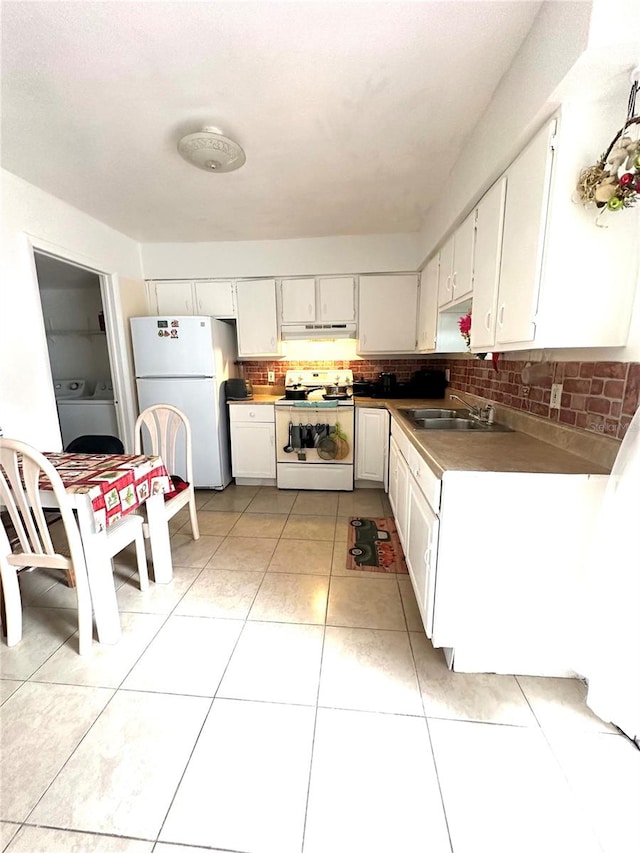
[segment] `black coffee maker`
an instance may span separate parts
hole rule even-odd
[[[378,378],[378,392],[381,397],[392,397],[396,394],[397,388],[397,381],[396,374],[381,372]]]

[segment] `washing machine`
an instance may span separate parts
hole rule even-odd
[[[93,391],[89,394],[89,385],[85,379],[62,379],[54,381],[54,385],[63,445],[65,449],[73,439],[83,435],[108,435],[119,436],[113,393],[113,387],[110,380],[98,380]]]

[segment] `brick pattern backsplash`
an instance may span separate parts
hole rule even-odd
[[[380,372],[388,372],[395,373],[398,381],[403,382],[408,381],[416,370],[424,366],[432,366],[434,362],[428,362],[423,359],[392,359],[343,361],[241,361],[244,371],[244,377],[251,380],[254,384],[263,385],[267,384],[268,371],[274,371],[277,385],[284,383],[286,371],[300,369],[311,370],[352,369],[355,378],[362,378],[368,381],[376,380]]]
[[[257,385],[268,385],[267,371],[274,371],[277,385],[283,383],[287,369],[352,369],[355,377],[374,381],[380,372],[393,372],[400,382],[409,380],[413,372],[422,367],[450,369],[450,388],[484,397],[498,403],[554,421],[619,439],[623,436],[640,402],[640,363],[612,362],[548,362],[545,378],[526,386],[522,380],[522,371],[528,362],[501,357],[495,370],[491,361],[474,359],[396,359],[302,362],[286,361],[243,361],[244,376]],[[551,386],[560,382],[563,386],[560,409],[550,409]]]
[[[522,372],[527,362],[518,360],[499,359],[497,372],[491,362],[473,359],[457,360],[447,360],[446,365],[450,370],[450,385],[460,390],[488,398],[498,403],[554,421],[620,439],[622,438],[639,404],[640,364],[619,362],[549,362],[547,377],[527,386],[522,382]],[[563,385],[560,409],[550,409],[551,385],[557,383]]]

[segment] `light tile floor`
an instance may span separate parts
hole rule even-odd
[[[78,657],[73,593],[46,572],[22,576],[25,611],[24,638],[17,648],[0,647],[1,754],[0,775],[0,848],[15,853],[193,853],[200,849],[247,853],[592,853],[636,853],[640,848],[640,752],[586,709],[584,684],[573,680],[451,673],[424,635],[408,577],[345,570],[347,521],[349,514],[387,515],[386,496],[370,489],[352,494],[278,492],[274,488],[230,487],[221,493],[197,493],[202,539],[192,542],[185,512],[171,522],[174,582],[142,592],[136,587],[133,554],[121,555],[115,569],[124,636],[115,648],[94,644],[90,658]]]

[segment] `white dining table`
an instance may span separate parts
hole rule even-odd
[[[173,575],[168,522],[164,508],[164,493],[170,491],[171,483],[162,459],[156,456],[104,454],[44,453],[60,475],[77,518],[86,564],[98,639],[100,643],[115,644],[121,639],[121,627],[112,566],[107,545],[108,527],[123,516],[144,506],[147,514],[154,580],[161,584],[171,583]],[[43,506],[53,508],[57,505],[52,491],[42,488],[40,494]]]

